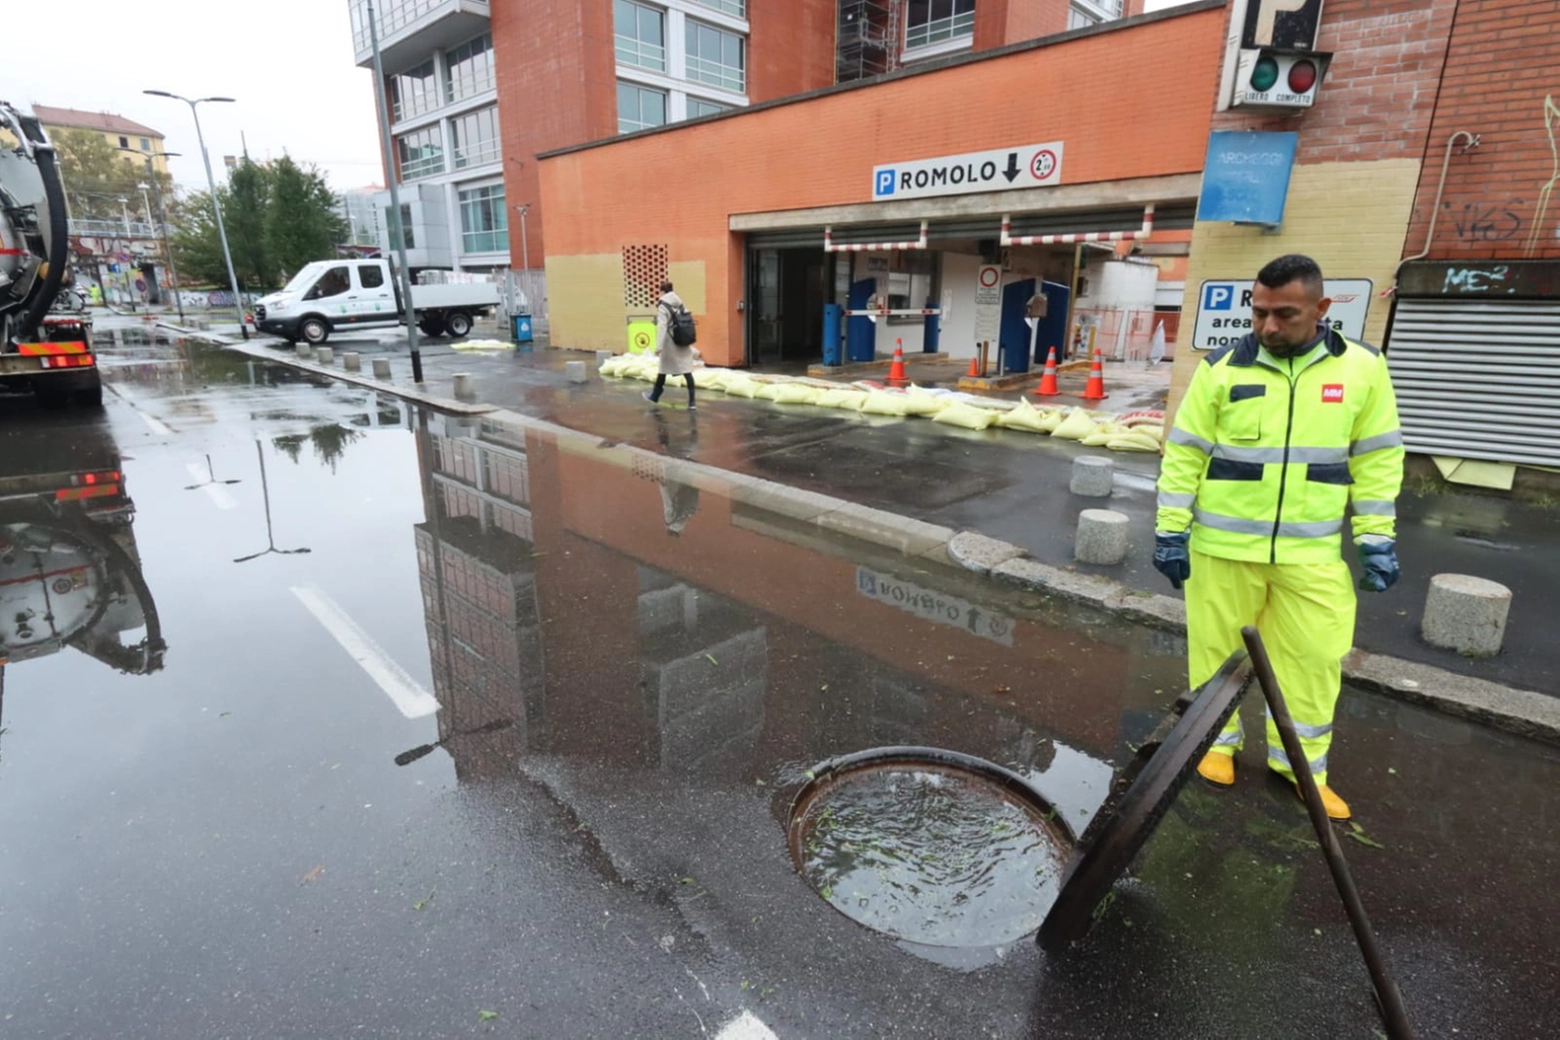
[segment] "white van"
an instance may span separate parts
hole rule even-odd
[[[254,311],[258,331],[279,336],[290,345],[301,339],[315,346],[324,343],[336,328],[373,327],[403,324],[405,309],[397,279],[385,259],[316,261],[301,268],[282,290],[265,296],[256,303]],[[459,339],[470,333],[475,317],[491,312],[499,303],[499,284],[490,281],[449,284],[412,285],[412,311],[419,328],[430,338],[446,334]]]

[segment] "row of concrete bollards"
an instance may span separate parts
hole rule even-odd
[[[1490,657],[1500,652],[1512,597],[1511,589],[1492,581],[1472,576],[1446,573],[1432,576],[1421,622],[1421,635],[1428,644],[1474,657]],[[1075,537],[1075,559],[1083,563],[1107,566],[1120,565],[1125,559],[1128,548],[1129,517],[1121,512],[1105,509],[1084,509],[1079,514]],[[1080,497],[1109,497],[1114,493],[1114,460],[1106,457],[1081,456],[1074,459],[1069,490]]]

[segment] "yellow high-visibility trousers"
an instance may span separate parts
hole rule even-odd
[[[1233,651],[1244,646],[1239,629],[1254,623],[1261,634],[1317,784],[1326,783],[1334,712],[1340,689],[1342,659],[1352,648],[1357,600],[1348,566],[1340,559],[1318,564],[1272,565],[1209,556],[1191,550],[1191,575],[1185,586],[1189,650],[1189,679],[1193,689],[1208,681]],[[1274,722],[1267,718],[1268,766],[1292,780],[1293,775]],[[1238,712],[1220,733],[1212,751],[1233,755],[1244,743]]]

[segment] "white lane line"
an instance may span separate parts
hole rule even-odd
[[[107,388],[127,403],[149,428],[155,434],[159,436],[171,435],[175,432],[154,416],[142,409],[134,396],[114,385],[108,383]]]
[[[223,485],[209,482],[211,478],[209,473],[197,463],[192,462],[187,464],[186,468],[196,482],[202,484],[202,489],[218,509],[229,510],[236,508],[237,503],[227,491]]]
[[[725,1025],[716,1036],[716,1040],[778,1040],[777,1035],[761,1020],[745,1009],[742,1014]]]
[[[405,717],[412,719],[423,717],[439,711],[438,701],[385,652],[344,610],[319,587],[312,584],[291,587],[291,591],[348,653],[379,686]]]

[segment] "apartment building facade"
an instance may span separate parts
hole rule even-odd
[[[413,267],[541,269],[547,246],[536,155],[559,148],[703,118],[966,52],[988,49],[1137,13],[1141,0],[732,0],[383,0],[375,6],[386,81],[376,91],[376,103],[389,109],[394,153],[385,157],[387,176],[398,176],[409,261]],[[373,68],[366,0],[349,0],[355,59],[360,67]],[[648,184],[677,177],[673,167],[638,171]]]

